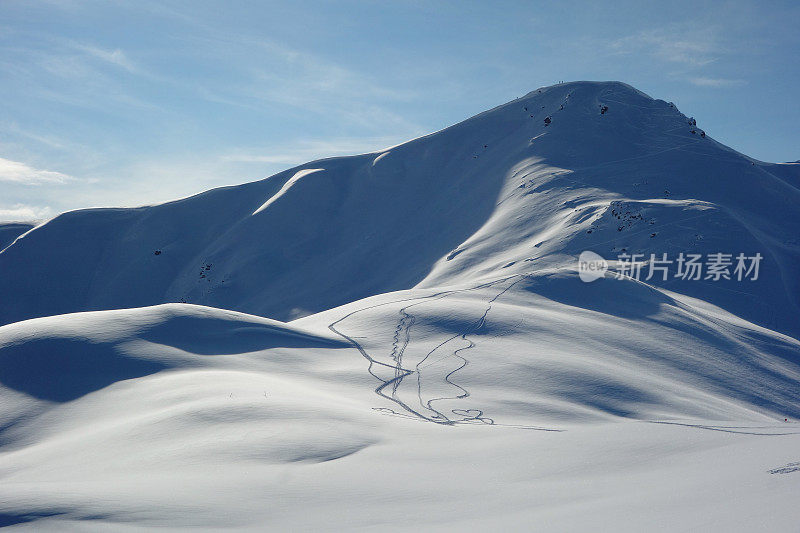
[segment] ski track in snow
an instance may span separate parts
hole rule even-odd
[[[713,431],[746,435],[769,436],[778,436],[795,435],[800,434],[800,431],[776,432],[759,432],[754,430],[761,429],[765,427],[751,426],[719,426],[703,424],[695,424],[666,421],[646,421],[655,424],[661,424],[688,427]]]
[[[800,471],[800,462],[795,462],[793,463],[789,463],[782,467],[776,468],[769,470],[769,474],[786,474]]]
[[[477,332],[485,324],[493,303],[530,274],[518,274],[485,283],[474,287],[444,291],[425,297],[396,300],[362,308],[352,312],[328,325],[329,329],[352,344],[369,363],[369,373],[382,383],[375,388],[376,394],[395,403],[412,416],[420,420],[444,425],[467,424],[480,424],[546,431],[563,431],[559,429],[498,423],[485,415],[482,409],[452,409],[449,415],[433,406],[434,402],[467,399],[470,395],[469,391],[452,380],[454,375],[469,364],[469,360],[460,354],[477,346],[468,336]],[[516,279],[486,302],[486,308],[482,315],[470,326],[442,342],[431,350],[411,369],[403,368],[403,355],[411,342],[411,327],[418,323],[415,316],[408,312],[410,308],[459,293],[486,288]],[[390,355],[393,365],[379,361],[354,337],[346,334],[336,326],[356,314],[375,308],[413,300],[423,300],[405,306],[399,310],[400,317],[395,328]],[[453,396],[440,396],[425,398],[422,381],[423,370],[453,357],[461,361],[459,365],[439,379],[461,391]],[[415,408],[399,395],[399,388],[402,382],[411,375],[417,375],[416,400],[423,409]],[[434,354],[456,339],[467,341],[468,346],[457,348],[429,361]],[[392,369],[394,374],[391,379],[384,379],[374,371],[375,365]],[[395,416],[409,416],[387,408],[374,408],[380,412]]]
[[[411,419],[443,425],[471,424],[555,432],[562,432],[567,430],[537,426],[499,423],[485,414],[482,409],[469,407],[451,409],[449,414],[445,414],[445,410],[434,408],[433,403],[448,400],[463,400],[470,397],[469,391],[453,380],[454,376],[469,364],[469,360],[461,354],[478,345],[469,336],[479,331],[486,323],[493,304],[516,285],[536,273],[529,272],[508,276],[471,287],[442,291],[426,296],[395,300],[361,308],[351,312],[329,324],[327,328],[347,341],[369,362],[368,372],[381,383],[373,390],[377,395],[394,403],[405,412],[400,412],[387,407],[373,407],[374,410],[385,415]],[[487,301],[483,314],[464,330],[449,337],[427,352],[424,357],[411,368],[403,367],[403,355],[412,343],[412,326],[425,324],[408,310],[412,308],[457,294],[489,288],[507,282],[511,282]],[[377,349],[367,349],[357,339],[366,337],[345,334],[340,325],[344,321],[360,313],[377,308],[410,301],[415,302],[401,308],[392,339],[389,357],[393,363],[386,363],[369,354]],[[454,357],[460,361],[457,367],[437,379],[461,391],[455,395],[426,397],[423,384],[423,370],[428,368]],[[755,436],[775,436],[798,435],[800,431],[757,431],[760,426],[727,426],[687,423],[663,420],[641,420],[646,423],[679,426],[710,431]],[[402,382],[414,374],[417,382],[415,402],[419,407],[413,406],[408,399],[401,397],[399,389]],[[374,369],[375,365],[393,370],[393,378],[383,379]],[[467,346],[456,348],[451,351],[443,349],[457,339],[467,342]],[[444,353],[433,358],[438,351]]]

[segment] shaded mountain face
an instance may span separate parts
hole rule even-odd
[[[9,245],[18,237],[33,228],[34,224],[26,223],[8,222],[10,223],[0,223],[0,251]]]
[[[133,209],[96,209],[68,212],[34,229],[0,252],[0,324],[53,314],[185,302],[224,308],[285,320],[311,314],[366,297],[402,289],[456,285],[576,265],[579,253],[588,249],[611,261],[621,254],[677,258],[679,254],[762,255],[758,280],[684,280],[673,275],[646,280],[649,284],[707,301],[757,324],[797,337],[800,288],[800,182],[795,164],[764,164],[717,143],[673,105],[616,82],[575,82],[543,88],[439,132],[376,153],[311,162],[254,183],[217,189],[181,201]]]

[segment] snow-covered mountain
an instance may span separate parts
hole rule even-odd
[[[0,405],[0,522],[42,529],[128,527],[331,529],[385,526],[394,529],[512,528],[585,529],[606,523],[618,530],[665,529],[786,529],[797,523],[798,432],[800,391],[800,165],[761,163],[722,146],[673,105],[616,82],[575,82],[543,88],[436,133],[376,153],[314,161],[257,182],[214,190],[181,201],[133,209],[94,209],[70,212],[11,236],[0,257]],[[654,266],[650,256],[731,254],[728,278],[681,279],[676,261],[651,278],[606,274],[584,283],[576,267],[583,251],[592,251],[620,270],[619,254],[640,258],[643,272]],[[736,279],[735,256],[760,257],[759,271]]]
[[[285,320],[393,290],[447,285],[573,264],[580,252],[589,248],[608,258],[620,251],[649,253],[706,252],[764,254],[761,278],[755,283],[667,283],[666,288],[705,299],[768,327],[796,334],[800,331],[798,300],[800,296],[800,172],[795,165],[760,164],[701,135],[673,105],[651,98],[622,83],[565,83],[539,90],[439,132],[377,153],[315,161],[254,183],[218,189],[177,202],[134,209],[92,209],[66,213],[37,228],[0,254],[0,294],[16,303],[0,308],[0,324],[61,313],[184,302],[220,307]]]

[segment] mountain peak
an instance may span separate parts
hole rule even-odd
[[[570,92],[577,90],[583,92],[608,90],[615,91],[628,91],[650,99],[649,96],[630,85],[624,82],[611,80],[611,81],[578,80],[576,81],[567,81],[540,87],[529,92],[523,98],[544,94],[551,91],[561,89],[566,89]]]

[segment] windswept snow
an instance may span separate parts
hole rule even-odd
[[[252,214],[255,215],[267,208],[279,199],[298,181],[306,175],[316,172],[324,171],[324,169],[305,169],[299,171],[286,182],[278,192],[263,204]]]
[[[544,88],[433,134],[373,154],[316,161],[255,182],[157,206],[74,211],[12,236],[0,255],[0,524],[33,530],[225,529],[320,530],[362,529],[419,530],[791,530],[797,523],[800,398],[800,195],[798,165],[759,163],[716,142],[673,106],[617,82],[575,82]],[[587,284],[576,271],[578,255],[588,249],[613,262],[617,254],[760,253],[764,258],[758,280],[619,279],[610,272]]]

